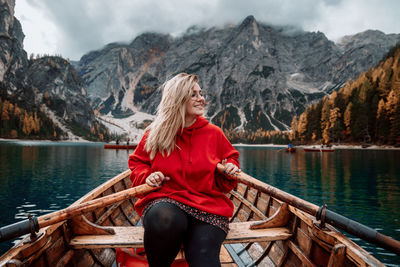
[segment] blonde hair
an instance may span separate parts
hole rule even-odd
[[[157,110],[157,114],[155,120],[150,124],[146,130],[150,130],[145,146],[145,150],[150,153],[150,159],[154,159],[156,153],[160,152],[164,157],[165,153],[168,157],[175,147],[176,136],[179,130],[183,131],[185,120],[186,104],[190,99],[192,93],[192,89],[198,81],[198,76],[184,73],[180,73],[164,83],[161,88],[162,92],[162,98]]]

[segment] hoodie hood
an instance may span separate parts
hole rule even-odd
[[[193,132],[193,131],[201,128],[205,126],[210,123],[204,118],[205,117],[199,116],[194,123],[190,126],[183,129],[184,134],[185,133],[188,133]]]

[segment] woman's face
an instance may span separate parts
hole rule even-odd
[[[191,97],[187,103],[186,104],[186,117],[195,117],[203,115],[205,103],[205,99],[203,95],[202,90],[198,84],[196,83],[194,87],[192,89],[192,93]]]

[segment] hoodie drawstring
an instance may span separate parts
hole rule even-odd
[[[193,129],[190,134],[189,139],[189,164],[192,164],[192,140],[193,132],[196,130],[194,129]]]

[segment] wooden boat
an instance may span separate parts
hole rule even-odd
[[[228,194],[235,207],[230,226],[231,230],[221,250],[220,257],[223,266],[385,266],[355,243],[331,226],[336,223],[334,218],[337,214],[323,207],[319,207],[262,182],[242,172],[237,177],[239,182],[237,187]],[[130,189],[129,169],[91,191],[66,209],[42,216],[35,220],[29,219],[28,232],[40,228],[35,237],[27,236],[8,251],[0,257],[0,266],[111,266],[115,264],[116,252],[124,252],[128,248],[143,248],[143,230],[140,224],[140,217],[134,210],[133,206],[137,198],[133,196],[157,189],[144,185]],[[388,248],[400,254],[400,242],[375,232],[376,236],[383,240],[383,245],[389,244]],[[351,224],[359,232],[364,229],[352,220]],[[7,239],[5,227],[0,229],[0,235]],[[220,163],[217,170],[222,171],[223,167]],[[347,225],[342,217],[339,223]],[[14,232],[11,236],[17,236]]]
[[[314,147],[310,148],[304,148],[302,149],[306,152],[334,152],[335,150],[331,148],[321,148]]]
[[[137,144],[128,145],[118,144],[119,145],[115,144],[104,144],[104,149],[136,149],[137,145]]]

